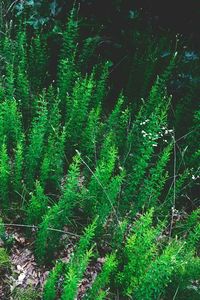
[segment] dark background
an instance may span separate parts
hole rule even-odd
[[[110,32],[114,33],[120,29],[129,25],[130,21],[128,17],[131,10],[134,11],[135,9],[139,11],[145,25],[150,24],[156,29],[161,30],[170,30],[174,33],[179,33],[184,34],[188,37],[193,38],[199,38],[200,34],[200,1],[196,0],[184,1],[176,0],[172,1],[170,0],[166,1],[160,0],[125,0],[121,1],[103,0],[87,1],[81,0],[83,1],[76,1],[80,3],[80,13],[88,18],[95,18],[100,23],[110,25]],[[65,18],[65,13],[72,5],[73,1],[61,1],[59,5],[63,6],[62,13]]]

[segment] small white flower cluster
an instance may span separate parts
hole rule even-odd
[[[154,142],[152,146],[155,147],[157,146],[157,143],[155,141],[156,140],[160,137],[156,134],[154,137],[153,134],[151,132],[147,133],[146,131],[142,130],[141,132],[143,136],[143,137],[147,137],[149,140],[154,141]]]
[[[141,132],[144,138],[150,138],[148,139],[154,141],[153,147],[157,147],[156,139],[157,141],[160,138],[167,136],[172,136],[174,131],[173,129],[168,129],[167,127],[163,127],[160,129],[162,130],[157,133],[159,134],[155,134],[153,137],[153,134],[149,132],[148,134],[145,130],[142,130]],[[145,125],[149,122],[149,119],[146,120],[142,122],[140,122],[141,127],[143,125]],[[168,143],[168,140],[165,138],[162,140],[166,143]]]
[[[192,180],[196,180],[200,178],[200,176],[198,175],[195,176],[193,173],[192,178]]]
[[[162,132],[160,132],[161,136],[167,135],[171,134],[170,135],[175,131],[172,129],[168,129],[168,128],[163,126],[162,129],[161,127]]]
[[[172,137],[174,130],[172,129],[166,129],[165,127],[161,128],[163,129],[163,133],[161,133],[161,137],[166,136],[167,134],[167,136],[171,135]],[[166,143],[168,142],[167,139],[162,140]]]
[[[173,133],[173,129],[165,129],[164,133],[165,135]]]
[[[142,133],[144,137],[148,136],[148,132],[147,134],[143,129],[142,132]]]
[[[140,123],[140,125],[144,125],[150,121],[151,120],[147,119],[146,120]]]
[[[159,146],[158,145],[157,140],[160,138],[165,137],[165,139],[162,140],[166,143],[170,142],[166,139],[166,137],[164,136],[172,136],[174,131],[173,129],[168,129],[168,128],[163,126],[159,132],[153,135],[151,132],[147,132],[147,128],[145,132],[144,127],[143,126],[147,124],[147,123],[151,120],[147,119],[143,121],[138,124],[142,127],[144,128],[140,131],[143,137],[148,139],[152,142],[152,146],[155,147]],[[129,156],[132,157],[135,155],[133,153],[129,153]]]
[[[160,137],[161,138],[162,137],[166,137],[162,140],[166,143],[168,143],[168,139],[167,141],[166,136],[172,136],[174,131],[173,129],[169,129],[166,127],[162,127],[161,130],[158,135],[158,139]]]

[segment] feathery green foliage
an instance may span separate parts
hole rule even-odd
[[[66,139],[67,141],[73,148],[77,146],[82,132],[82,128],[83,128],[87,119],[88,113],[88,108],[91,100],[93,87],[94,84],[93,79],[93,75],[91,75],[88,79],[87,77],[83,79],[81,78],[77,80],[73,89],[72,96],[67,98],[66,117]]]
[[[71,11],[67,24],[67,27],[63,34],[63,44],[61,52],[60,60],[58,66],[58,80],[59,96],[62,102],[66,99],[67,95],[71,90],[73,86],[74,82],[74,81],[77,77],[76,60],[77,51],[78,35],[78,26],[77,13],[77,9],[74,7]]]
[[[4,143],[1,148],[0,157],[0,196],[1,208],[6,209],[8,209],[9,205],[9,192],[10,174],[10,168],[9,159],[7,151],[7,147],[6,147],[5,143]]]
[[[36,241],[36,254],[39,261],[44,261],[48,259],[53,256],[54,252],[59,246],[60,234],[59,230],[62,230],[65,224],[68,224],[73,212],[73,209],[76,205],[79,198],[78,180],[80,173],[80,159],[78,155],[74,157],[74,160],[69,169],[69,170],[64,188],[63,194],[57,203],[52,206],[47,212],[42,221],[39,228]],[[59,231],[52,231],[48,229],[51,228],[58,230]]]
[[[75,299],[76,296],[78,291],[78,285],[81,279],[90,259],[92,255],[92,251],[90,250],[85,253],[85,254],[79,262],[79,265],[70,265],[67,273],[66,276],[64,284],[64,288],[63,293],[61,297],[61,300],[67,300],[67,299],[71,300]]]
[[[162,294],[165,288],[169,283],[172,277],[174,270],[181,261],[181,252],[183,245],[175,242],[168,245],[160,256],[154,261],[150,265],[148,270],[144,276],[142,284],[136,289],[135,294],[136,299],[146,299],[144,300],[156,299]]]
[[[1,105],[1,106],[3,121],[2,128],[3,126],[3,132],[9,153],[11,153],[12,152],[14,147],[16,147],[18,141],[22,140],[23,138],[22,126],[21,121],[21,115],[18,111],[18,106],[16,101],[14,100],[5,100]]]
[[[5,249],[4,248],[0,248],[0,270],[1,274],[3,270],[4,271],[8,268],[10,267],[10,259]]]
[[[154,149],[158,144],[157,140],[158,140],[161,129],[166,123],[166,116],[169,104],[169,100],[164,96],[158,99],[157,105],[154,104],[155,109],[152,112],[151,103],[154,96],[150,96],[149,100],[142,107],[134,123],[130,132],[129,131],[127,149],[129,156],[126,162],[127,168],[131,171],[128,181],[128,185],[126,191],[126,197],[133,197],[144,175],[154,151]],[[156,82],[152,89],[156,89],[157,84]]]
[[[84,196],[85,199],[84,204],[85,213],[91,216],[94,216],[99,213],[97,207],[103,206],[102,200],[103,201],[109,202],[112,207],[112,202],[109,197],[107,190],[109,186],[111,177],[114,170],[117,156],[117,152],[116,148],[113,144],[112,138],[112,134],[107,136],[102,147],[99,159],[97,163],[97,166],[94,173],[93,173]]]
[[[26,16],[30,25],[29,10],[33,4],[30,0],[23,14],[14,18],[14,26],[5,22],[4,28],[0,17],[0,50],[0,210],[5,223],[0,229],[0,236],[6,245],[8,232],[17,225],[22,231],[26,226],[35,230],[33,235],[35,256],[39,265],[55,266],[50,273],[44,288],[43,300],[63,299],[70,300],[82,297],[86,300],[101,299],[197,299],[200,294],[199,277],[199,243],[200,239],[198,182],[199,176],[199,140],[200,116],[198,106],[193,100],[198,91],[199,73],[195,58],[190,65],[184,61],[184,56],[196,56],[183,49],[183,56],[171,50],[173,42],[166,37],[152,38],[149,28],[145,33],[136,28],[133,34],[133,53],[118,61],[112,54],[100,54],[104,44],[111,46],[114,42],[105,40],[92,24],[91,37],[86,34],[87,20],[78,17],[78,5],[73,6],[66,25],[62,26],[55,13],[52,23],[35,30],[26,23]],[[88,277],[90,288],[85,287],[85,277],[101,256],[103,265],[98,269],[96,279]],[[186,72],[191,72],[189,85],[176,94],[173,90]],[[112,80],[122,71],[121,64],[126,65],[131,74],[122,73],[123,83]],[[50,5],[51,14],[58,9],[54,0]],[[38,296],[30,291],[24,297]],[[46,1],[37,1],[42,8]],[[116,42],[117,51],[122,52]],[[23,296],[20,289],[18,298]]]
[[[38,181],[36,181],[34,194],[31,195],[31,198],[26,209],[27,217],[27,224],[33,225],[37,225],[41,223],[42,221],[43,216],[45,215],[48,209],[48,197],[44,194],[44,190],[43,189]]]
[[[156,256],[158,249],[157,250],[156,240],[159,236],[161,229],[159,225],[157,228],[152,227],[153,210],[151,210],[143,216],[134,224],[133,231],[127,239],[124,251],[125,259],[125,264],[122,271],[119,275],[119,279],[122,285],[123,285],[123,289],[126,295],[132,295],[139,285],[142,284],[145,271]]]
[[[101,272],[97,277],[92,285],[92,286],[88,291],[84,299],[89,300],[91,300],[100,297],[104,297],[102,296],[106,293],[101,290],[106,287],[110,280],[110,277],[112,273],[116,268],[117,265],[116,261],[116,257],[114,254],[110,254],[112,255],[107,256],[105,261]]]
[[[94,163],[96,164],[97,156],[97,150],[100,133],[100,116],[101,110],[99,106],[95,109],[92,109],[89,113],[86,126],[85,129],[82,134],[82,140],[81,151],[84,156],[88,160],[89,164]]]
[[[18,141],[15,151],[14,158],[13,175],[13,188],[14,192],[20,194],[22,190],[23,184],[23,171],[24,153],[24,145],[23,141]]]
[[[54,192],[55,191],[59,189],[59,187],[63,173],[63,170],[65,158],[64,156],[65,142],[66,132],[65,127],[63,127],[62,132],[56,130],[52,128],[55,131],[49,135],[48,143],[46,148],[43,160],[41,164],[40,177],[41,182],[43,186]]]
[[[29,72],[28,73],[29,77],[28,78],[31,83],[31,88],[32,86],[33,91],[39,91],[44,85],[46,77],[47,79],[46,69],[48,58],[48,57],[45,44],[46,44],[44,39],[43,39],[41,34],[37,33],[32,39],[29,52],[29,59],[28,68]]]
[[[154,208],[156,205],[156,201],[157,201],[160,194],[165,183],[167,178],[167,173],[163,171],[165,171],[166,164],[168,163],[170,156],[172,148],[171,144],[168,145],[163,151],[155,166],[150,169],[150,173],[149,177],[145,178],[144,182],[138,195],[136,200],[139,205],[138,207],[137,205],[136,211],[138,211],[144,206],[148,208],[153,206]]]
[[[27,69],[27,46],[26,35],[24,31],[20,30],[19,31],[17,37],[18,44],[17,47],[17,55],[15,64],[16,64],[16,86],[15,95],[16,99],[20,102],[21,110],[22,111],[24,124],[25,124],[26,126],[29,121],[31,109],[30,104],[30,92],[29,90],[30,86],[28,78]]]
[[[46,282],[44,287],[43,298],[45,300],[54,300],[56,299],[57,289],[57,282],[59,278],[59,277],[62,273],[63,268],[64,264],[61,262],[57,262],[55,266],[51,271]]]
[[[95,234],[96,224],[96,218],[86,229],[84,233],[80,239],[78,244],[74,252],[74,254],[70,261],[69,265],[67,269],[66,277],[64,282],[64,286],[63,293],[61,297],[62,300],[68,300],[66,299],[72,300],[76,297],[78,289],[78,285],[83,276],[84,273],[93,253],[92,248],[90,248],[91,243],[93,238]]]
[[[45,100],[43,95],[37,102],[37,115],[34,117],[29,135],[29,144],[27,149],[26,158],[26,168],[25,172],[26,176],[26,181],[28,188],[32,188],[34,183],[35,177],[38,173],[39,165],[41,158],[44,146],[44,139],[46,130],[47,122],[47,104]]]
[[[1,238],[4,242],[5,239],[6,233],[5,227],[3,221],[3,220],[0,216],[0,240]]]

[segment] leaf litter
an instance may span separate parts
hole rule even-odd
[[[0,300],[15,300],[15,291],[19,289],[24,290],[31,288],[36,291],[42,293],[45,282],[52,267],[43,266],[39,266],[36,261],[34,255],[34,235],[30,238],[25,237],[23,230],[19,228],[13,232],[13,228],[7,228],[7,233],[13,237],[13,244],[10,250],[10,268],[6,270],[5,274],[0,274]],[[100,272],[105,259],[100,257],[96,261],[92,261],[87,268],[84,277],[81,281],[79,285],[78,291],[77,300],[81,300],[85,294],[87,290],[91,287],[98,273]],[[67,263],[70,259],[71,254],[73,253],[75,241],[66,243],[66,247],[59,254],[59,260]],[[3,246],[3,242],[1,241],[1,242]]]

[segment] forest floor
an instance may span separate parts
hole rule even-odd
[[[29,238],[26,237],[24,233],[24,228],[18,228],[13,231],[13,227],[7,227],[6,233],[10,236],[12,236],[13,241],[9,253],[10,261],[10,265],[0,276],[0,300],[21,300],[18,295],[18,291],[26,291],[29,289],[38,293],[35,299],[33,294],[33,298],[34,300],[42,298],[37,296],[42,294],[44,285],[52,266],[39,266],[36,261],[34,255],[34,240],[35,232],[32,232],[32,236]],[[94,261],[90,263],[85,273],[85,275],[79,286],[77,300],[81,300],[85,294],[86,290],[91,286],[95,278],[100,271],[104,262],[104,258],[99,257]],[[68,241],[65,248],[59,253],[59,260],[64,262],[68,262],[71,254],[73,252],[75,243]],[[0,247],[4,246],[3,242],[0,239]],[[58,300],[59,298],[59,289],[58,291]]]

